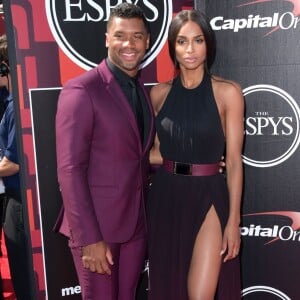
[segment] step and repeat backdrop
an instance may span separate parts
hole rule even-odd
[[[58,96],[62,86],[67,80],[96,66],[106,55],[105,40],[106,24],[111,8],[123,2],[134,3],[142,7],[151,26],[152,40],[151,47],[141,65],[143,78],[149,88],[157,82],[170,79],[174,74],[166,46],[167,30],[173,14],[183,9],[191,9],[194,5],[194,1],[184,0],[96,0],[92,1],[80,0],[47,0],[43,1],[29,0],[4,0],[5,19],[11,57],[12,74],[15,79],[14,94],[16,105],[18,126],[20,130],[20,143],[22,158],[21,167],[25,193],[24,200],[27,204],[29,234],[31,241],[33,266],[35,275],[33,280],[36,293],[35,299],[47,299],[51,300],[66,299],[81,299],[81,293],[66,238],[52,231],[62,203],[57,183],[55,145],[55,115]],[[137,295],[137,299],[146,299],[148,286],[147,277],[147,263],[141,275],[141,281]]]
[[[245,142],[243,156],[245,177],[241,231],[242,239],[242,274],[243,284],[242,295],[244,300],[257,299],[261,300],[274,299],[300,299],[300,294],[298,285],[300,244],[300,191],[299,187],[300,171],[299,135],[300,61],[300,0],[290,1],[267,0],[253,1],[249,0],[221,1],[207,1],[205,8],[217,37],[218,46],[214,72],[224,77],[238,81],[242,86],[246,103],[245,118]]]
[[[246,300],[291,299],[300,299],[297,282],[300,268],[300,190],[298,182],[300,177],[299,136],[300,111],[299,107],[300,83],[300,1],[272,0],[199,1],[177,0],[126,0],[142,7],[151,25],[152,45],[141,65],[143,78],[149,88],[154,84],[172,78],[174,71],[169,58],[166,43],[167,28],[173,14],[183,9],[197,8],[206,12],[217,37],[218,48],[213,73],[239,82],[243,89],[246,104],[245,117],[245,141],[243,156],[245,176],[241,231],[243,245],[241,254],[242,280],[241,298]],[[111,8],[124,1],[116,0],[73,1],[69,0],[4,0],[5,21],[11,57],[16,112],[19,131],[19,142],[22,155],[21,170],[31,246],[34,275],[33,282],[37,300],[82,299],[66,238],[52,231],[62,203],[57,183],[54,127],[57,99],[62,86],[67,80],[94,67],[106,56],[105,41],[105,26]],[[147,299],[147,265],[145,264],[136,300]]]

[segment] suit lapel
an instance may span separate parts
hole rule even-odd
[[[113,75],[106,65],[105,61],[103,61],[98,67],[100,72],[103,76],[103,79],[106,84],[106,88],[109,93],[111,96],[112,101],[114,101],[119,108],[122,115],[126,116],[134,133],[139,140],[140,140],[140,135],[134,113],[126,97],[121,88],[115,79]],[[142,147],[141,145],[141,149],[142,151]]]
[[[121,113],[126,116],[134,133],[139,141],[140,141],[140,134],[135,117],[134,113],[126,97],[121,88],[115,79],[113,75],[107,66],[104,59],[98,67],[99,72],[102,77],[103,81],[107,84],[106,86],[107,90],[110,94],[112,99],[120,109]],[[147,152],[152,145],[153,138],[154,134],[154,115],[152,106],[147,92],[142,82],[140,80],[139,82],[143,90],[150,115],[150,125],[148,135],[149,136],[145,137],[146,142],[142,148],[141,142],[137,144],[139,144],[140,151]]]

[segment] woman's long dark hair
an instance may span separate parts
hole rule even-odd
[[[176,68],[180,68],[176,59],[176,51],[175,53],[176,39],[178,34],[183,25],[185,25],[188,21],[192,21],[196,23],[201,29],[203,33],[206,45],[206,55],[205,70],[209,75],[209,71],[213,63],[215,58],[216,48],[216,40],[215,35],[205,14],[198,10],[183,10],[176,15],[172,21],[169,28],[168,37],[169,54]]]

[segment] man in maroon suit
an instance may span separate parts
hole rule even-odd
[[[153,113],[149,99],[140,81],[136,79],[140,62],[149,46],[149,28],[142,10],[133,4],[123,3],[112,10],[107,26],[106,43],[108,50],[108,57],[95,68],[78,77],[71,80],[64,86],[59,98],[56,120],[56,131],[58,178],[63,199],[64,215],[60,231],[69,237],[69,242],[82,291],[82,299],[109,300],[133,300],[145,257],[146,247],[146,227],[144,201],[147,184],[147,176],[149,164],[148,157],[154,134]]]

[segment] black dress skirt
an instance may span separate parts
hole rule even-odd
[[[209,209],[214,206],[220,221],[223,232],[226,225],[229,211],[229,198],[225,176],[219,173],[211,176],[189,176],[172,174],[161,167],[154,176],[150,189],[148,201],[149,247],[149,269],[150,283],[149,300],[188,300],[187,291],[187,278],[196,237]],[[194,89],[187,89],[182,86],[179,76],[174,80],[172,87],[164,104],[156,118],[156,128],[160,142],[160,150],[163,158],[173,161],[185,162],[195,164],[205,164],[218,163],[225,150],[225,139],[216,103],[213,94],[210,76],[204,76],[200,85]],[[218,290],[216,299],[227,300],[234,300],[241,299],[239,259],[238,258],[222,264]]]

